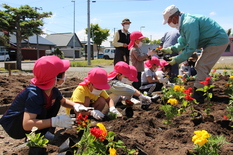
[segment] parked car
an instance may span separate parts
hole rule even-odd
[[[0,61],[9,61],[10,59],[10,57],[7,51],[0,51]]]
[[[115,55],[115,48],[105,48],[103,54],[104,52],[104,54],[103,58],[106,59],[113,59]]]

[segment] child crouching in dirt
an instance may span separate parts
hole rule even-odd
[[[109,83],[111,87],[107,91],[110,96],[113,100],[115,105],[120,100],[121,96],[137,96],[139,99],[141,104],[145,103],[146,102],[150,102],[151,104],[151,98],[142,94],[142,93],[129,84],[133,83],[128,79],[131,79],[132,81],[136,81],[136,77],[132,77],[129,65],[126,63],[122,61],[119,62],[115,64],[117,65],[114,66],[114,70],[108,74]]]
[[[110,86],[108,83],[107,73],[104,69],[100,68],[93,68],[88,72],[88,76],[84,79],[84,81],[80,83],[76,89],[74,91],[71,97],[71,101],[81,104],[87,107],[94,107],[95,110],[92,110],[88,112],[84,112],[81,114],[85,115],[89,115],[92,116],[96,119],[98,120],[102,120],[104,118],[104,114],[102,112],[107,102],[109,109],[109,111],[116,114],[118,118],[119,117],[122,117],[122,114],[115,108],[113,100],[111,99],[105,90],[110,88]]]
[[[144,64],[145,68],[143,74],[142,72],[141,80],[142,86],[141,84],[140,90],[142,91],[146,91],[148,96],[152,96],[152,93],[157,90],[160,90],[162,86],[162,82],[161,84],[158,78],[157,79],[156,73],[155,73],[160,65],[160,61],[157,57],[153,56],[152,56],[150,60],[147,60]]]
[[[165,60],[161,60],[160,62],[160,66],[156,72],[156,75],[159,81],[159,82],[163,84],[163,86],[174,86],[172,85],[174,84],[170,83],[168,74],[171,70],[172,66],[166,61]]]
[[[0,123],[9,136],[15,139],[21,139],[25,137],[31,130],[34,126],[38,128],[37,132],[39,132],[46,135],[46,133],[50,135],[55,131],[55,127],[70,128],[72,127],[75,118],[72,118],[68,115],[57,115],[61,105],[65,107],[74,109],[77,113],[81,110],[87,110],[87,108],[80,104],[76,104],[69,100],[64,98],[61,93],[56,87],[56,85],[61,85],[65,80],[65,72],[69,67],[71,63],[67,60],[62,60],[56,56],[43,56],[35,62],[33,70],[34,78],[31,79],[31,84],[18,94],[9,108],[5,113],[0,120]]]

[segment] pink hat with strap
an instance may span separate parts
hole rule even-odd
[[[104,69],[100,68],[95,68],[91,69],[88,73],[88,76],[84,78],[84,81],[78,84],[81,85],[86,85],[90,83],[92,83],[93,84],[95,88],[103,90],[104,89],[109,89],[110,87],[109,83],[108,85],[107,73]]]
[[[147,37],[144,37],[140,31],[135,31],[131,33],[130,36],[130,42],[128,46],[129,51],[134,45],[136,39],[143,39]]]
[[[160,61],[157,57],[153,56],[152,55],[151,60],[147,60],[144,64],[145,67],[150,68],[155,64],[156,65],[161,66]]]
[[[129,78],[130,77],[131,77],[130,71],[130,67],[129,66],[126,62],[122,61],[120,61],[116,63],[114,67],[114,70],[108,74],[108,80],[111,80],[116,77],[117,74],[120,73],[125,76]]]
[[[170,64],[166,61],[165,60],[161,60],[160,63],[161,64],[159,68],[158,67],[158,71],[162,70],[163,67],[168,65]]]
[[[131,77],[129,77],[129,80],[136,82],[138,82],[138,77],[137,79],[138,73],[138,72],[135,66],[131,65],[129,65],[130,69]]]
[[[48,89],[54,86],[56,79],[56,78],[58,74],[66,71],[70,66],[70,61],[68,60],[61,60],[59,57],[55,56],[44,56],[40,58],[35,62],[33,70],[34,78],[32,78],[30,82],[35,85],[42,89]]]

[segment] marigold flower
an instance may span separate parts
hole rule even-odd
[[[176,91],[180,91],[180,87],[181,88],[179,85],[175,85],[173,89]]]
[[[110,147],[109,150],[110,155],[117,155],[116,152],[117,152],[116,149]]]
[[[233,76],[228,77],[231,79],[233,79]]]
[[[177,77],[181,78],[183,76],[181,75],[177,75]]]
[[[102,130],[107,133],[107,131],[105,127],[102,123],[97,123],[97,126]]]
[[[172,105],[177,105],[178,104],[178,100],[174,98],[172,98],[168,100],[167,103],[170,103]]]
[[[205,130],[197,130],[199,131],[194,131],[195,134],[197,134],[192,137],[192,142],[193,140],[194,144],[198,144],[200,147],[204,145],[204,144],[208,142],[207,138],[210,138],[210,134]]]

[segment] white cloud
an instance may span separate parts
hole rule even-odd
[[[216,15],[216,12],[212,12],[208,15],[212,16]]]

